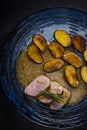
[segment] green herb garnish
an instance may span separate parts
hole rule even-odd
[[[55,100],[59,100],[63,101],[64,97],[61,95],[52,93],[47,90],[45,90],[44,89],[43,94],[49,97],[51,97],[55,99]]]

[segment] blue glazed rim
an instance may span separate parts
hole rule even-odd
[[[63,7],[57,7],[55,8],[51,8],[43,10],[33,14],[25,19],[17,26],[15,30],[16,30],[15,34],[9,43],[10,44],[5,43],[2,48],[2,61],[0,66],[1,74],[0,80],[1,80],[4,91],[8,98],[14,105],[21,114],[30,120],[38,124],[46,127],[62,129],[74,127],[81,125],[87,122],[87,97],[85,97],[83,101],[77,105],[75,106],[69,107],[65,107],[62,109],[58,111],[53,111],[46,108],[38,104],[31,99],[27,99],[25,95],[24,94],[23,90],[17,81],[16,76],[15,67],[18,57],[22,51],[26,49],[27,47],[31,42],[32,41],[31,37],[33,37],[38,31],[44,35],[46,34],[41,30],[38,28],[44,28],[46,25],[46,28],[49,24],[49,27],[55,23],[56,24],[68,24],[66,25],[68,26],[63,26],[67,29],[68,28],[66,27],[69,26],[69,30],[72,36],[73,35],[78,31],[79,27],[83,33],[83,31],[87,32],[87,14],[81,11],[75,9]],[[87,42],[87,35],[85,32],[85,36]],[[46,37],[50,40],[48,36]],[[34,31],[31,30],[36,30]]]

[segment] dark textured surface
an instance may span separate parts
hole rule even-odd
[[[39,0],[35,1],[33,0],[31,1],[27,0],[23,1],[19,0],[18,1],[2,0],[4,1],[0,1],[0,47],[2,42],[2,45],[4,41],[7,41],[5,40],[10,38],[9,37],[15,26],[23,19],[29,15],[39,10],[50,7],[59,6],[63,6],[75,8],[79,9],[83,11],[87,12],[87,4],[85,0],[73,0],[72,2],[69,0],[66,1],[62,0],[61,1],[55,0],[51,0],[43,1]],[[20,115],[14,107],[8,100],[4,93],[2,88],[0,84],[0,129],[2,130],[7,129],[12,130],[19,129],[24,130],[31,129],[35,130],[39,129],[48,130],[48,128],[45,128],[37,125],[24,118],[24,117]],[[82,125],[82,126],[74,128],[72,129],[78,130],[84,128],[82,129],[87,129],[87,125]]]

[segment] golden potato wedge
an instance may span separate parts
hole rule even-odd
[[[65,31],[63,30],[57,30],[55,33],[55,37],[56,39],[62,46],[67,47],[71,44],[71,38],[69,34]]]
[[[63,56],[64,52],[64,48],[56,42],[53,42],[49,44],[49,48],[52,54],[55,58],[59,58]]]
[[[49,72],[60,69],[64,64],[63,60],[59,59],[51,59],[47,61],[44,65],[44,70],[47,72]]]
[[[47,46],[47,42],[45,38],[41,35],[40,34],[36,34],[33,39],[33,43],[42,51],[44,51],[45,50]]]
[[[65,72],[65,77],[68,83],[73,87],[78,87],[79,83],[78,79],[77,78],[77,74],[75,69],[72,65],[68,65],[67,67],[66,65]]]
[[[75,35],[72,39],[72,43],[75,48],[76,49],[80,52],[84,52],[85,48],[85,41],[84,37],[83,37],[79,35]]]
[[[85,50],[84,53],[84,58],[87,62],[87,50]]]
[[[27,50],[28,54],[28,55],[34,62],[38,63],[42,63],[43,62],[43,58],[40,53],[38,48],[34,45],[30,45]]]
[[[70,64],[77,68],[81,66],[82,64],[82,60],[78,55],[73,52],[68,52],[64,54],[63,57],[64,61],[65,61]]]
[[[81,75],[83,80],[87,85],[87,66],[82,66],[81,71]]]

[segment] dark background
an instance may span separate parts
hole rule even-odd
[[[51,7],[70,7],[74,8],[87,12],[87,4],[86,0],[51,0],[1,0],[0,3],[0,47],[1,49],[1,44],[7,40],[9,35],[14,29],[17,24],[22,20],[33,13],[40,10]],[[0,85],[0,130],[17,130],[28,130],[30,129],[35,130],[39,129],[46,130],[53,130],[55,129],[51,129],[39,126],[33,123],[26,119],[22,116],[21,115],[8,100],[3,91],[1,84]],[[87,129],[87,124],[82,125],[82,126],[71,129],[72,130]]]

